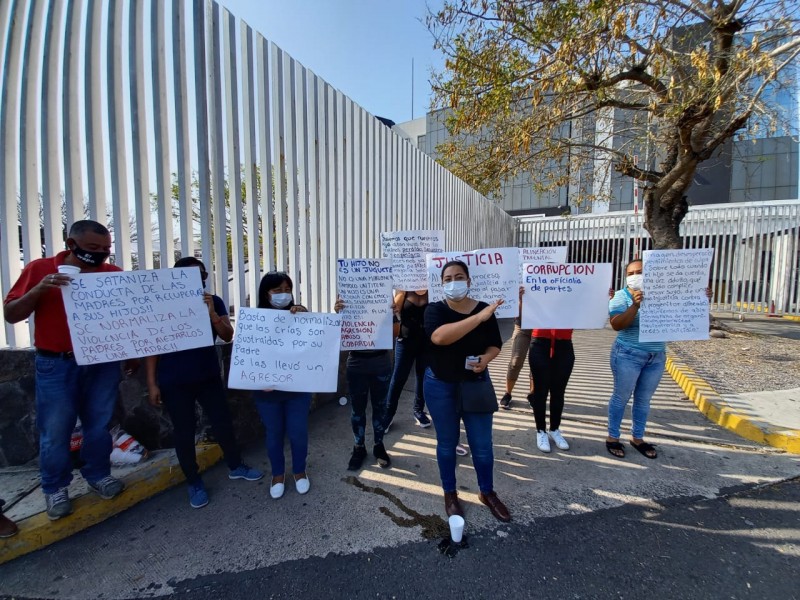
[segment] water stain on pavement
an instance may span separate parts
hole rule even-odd
[[[449,526],[440,516],[431,514],[427,515],[418,512],[407,506],[393,494],[377,486],[368,486],[353,475],[342,479],[343,482],[350,484],[362,491],[375,494],[387,499],[403,512],[406,516],[394,514],[388,507],[380,507],[379,511],[390,518],[392,522],[401,527],[411,528],[418,526],[422,528],[422,535],[424,539],[432,540],[444,537],[449,537]]]

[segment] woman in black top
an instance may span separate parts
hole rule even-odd
[[[456,490],[456,446],[460,433],[460,421],[464,423],[480,490],[479,498],[499,521],[510,521],[510,514],[493,489],[492,413],[460,413],[456,406],[461,382],[482,380],[489,377],[487,369],[489,363],[499,354],[502,342],[495,314],[503,299],[488,305],[468,297],[470,281],[467,265],[460,261],[450,261],[444,265],[441,273],[446,299],[429,305],[425,315],[425,330],[430,338],[429,363],[424,382],[425,399],[436,427],[437,443],[437,457],[448,516],[464,514]]]
[[[385,421],[385,430],[387,431],[397,411],[399,398],[411,371],[413,364],[416,373],[415,396],[413,407],[413,416],[421,428],[430,428],[431,421],[424,411],[425,405],[423,387],[423,381],[426,364],[424,356],[427,341],[424,328],[424,314],[428,304],[428,290],[397,292],[394,300],[395,310],[399,309],[400,325],[400,332],[395,345],[394,366],[388,394],[388,406]]]

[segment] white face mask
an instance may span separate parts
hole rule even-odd
[[[468,285],[466,281],[452,281],[444,284],[444,293],[447,299],[454,301],[459,301],[464,299],[468,293]]]
[[[626,277],[626,285],[631,289],[637,291],[641,291],[643,283],[643,274],[634,274]]]
[[[273,307],[278,309],[282,309],[288,306],[292,301],[293,297],[292,293],[272,293],[270,301]]]

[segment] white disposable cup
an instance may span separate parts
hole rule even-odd
[[[453,515],[449,517],[449,523],[451,540],[455,543],[460,543],[462,539],[464,527],[465,523],[464,518],[458,515]]]
[[[58,272],[63,274],[74,275],[78,275],[81,271],[80,267],[69,265],[63,264],[58,266]]]
[[[343,396],[339,398],[339,403],[342,407],[343,406],[347,405],[348,401],[346,396]]]

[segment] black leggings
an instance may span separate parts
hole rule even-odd
[[[575,361],[574,349],[571,340],[555,340],[553,356],[551,357],[551,340],[547,338],[533,338],[529,352],[529,363],[534,384],[534,392],[527,397],[533,409],[537,431],[546,431],[546,407],[548,392],[550,396],[550,430],[559,429],[564,405],[565,390],[569,380]]]

